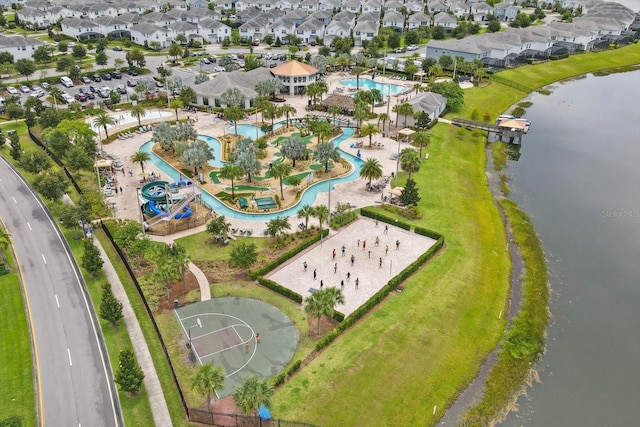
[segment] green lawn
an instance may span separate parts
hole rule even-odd
[[[247,237],[240,237],[226,245],[215,243],[212,236],[206,232],[202,232],[174,240],[185,248],[192,261],[226,261],[230,258],[231,249],[240,242],[248,242],[256,244],[257,251],[260,252],[268,247],[270,243],[269,239],[259,239]]]
[[[0,348],[0,379],[0,421],[10,416],[17,416],[22,419],[24,427],[33,427],[37,426],[33,369],[30,336],[26,315],[26,308],[23,303],[22,290],[11,253],[7,250],[8,262],[12,269],[11,273],[0,277],[0,289],[2,289],[2,299],[0,299]]]

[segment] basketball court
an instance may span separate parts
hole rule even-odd
[[[298,344],[298,331],[289,317],[272,305],[250,298],[224,297],[196,303],[174,310],[176,316],[199,364],[209,363],[224,368],[227,377],[223,389],[216,391],[219,398],[227,396],[249,376],[258,374],[268,379],[280,372],[292,358]],[[256,342],[259,334],[260,342]]]

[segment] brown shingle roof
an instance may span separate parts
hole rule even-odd
[[[291,77],[296,76],[307,76],[318,73],[318,69],[310,65],[305,64],[298,61],[290,61],[272,69],[271,70],[272,73],[277,76],[287,76]]]

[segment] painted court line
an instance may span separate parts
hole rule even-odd
[[[231,326],[234,331],[240,340],[240,341],[244,343],[244,341],[238,332],[235,327],[235,325],[233,325]]]

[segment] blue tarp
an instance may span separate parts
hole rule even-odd
[[[260,406],[258,410],[258,413],[261,419],[265,420],[269,420],[273,418],[272,417],[269,410],[268,410],[264,404]]]

